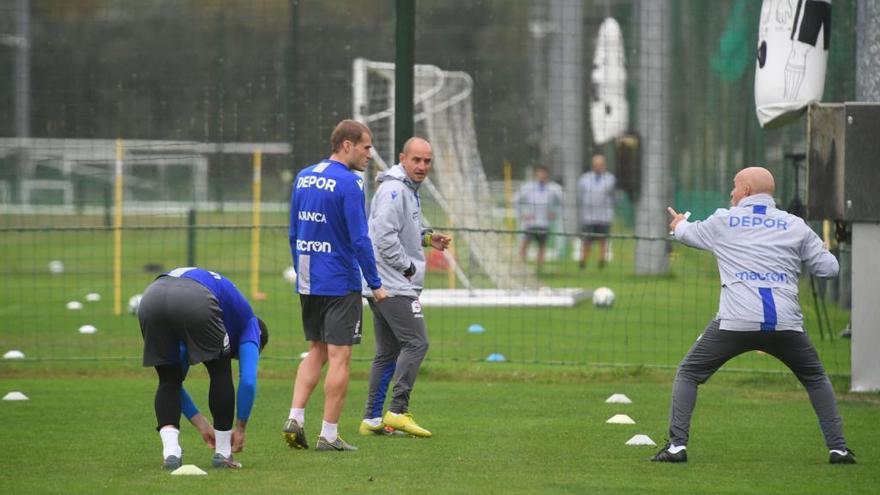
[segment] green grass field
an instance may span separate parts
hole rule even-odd
[[[880,455],[880,396],[840,394],[840,406],[851,447],[858,453],[858,466],[831,466],[807,396],[793,378],[721,373],[702,388],[694,419],[688,465],[656,465],[647,460],[656,448],[624,446],[625,441],[638,432],[663,443],[672,374],[668,372],[625,369],[596,372],[593,368],[501,365],[426,365],[411,403],[417,418],[436,433],[432,439],[361,437],[355,433],[366,391],[365,366],[357,366],[339,432],[361,450],[355,453],[325,453],[288,450],[279,433],[289,405],[292,364],[272,361],[264,367],[244,452],[238,456],[245,468],[237,472],[216,472],[209,468],[211,452],[188,425],[183,425],[184,461],[207,469],[208,477],[172,477],[161,470],[161,442],[153,429],[152,398],[155,385],[152,371],[126,366],[76,363],[61,368],[31,363],[0,366],[4,390],[19,389],[31,397],[28,402],[0,402],[0,417],[4,418],[7,469],[0,479],[1,493],[414,493],[834,493],[875,493],[880,477],[875,461]],[[186,383],[199,404],[205,409],[207,376],[201,367],[196,367]],[[322,397],[318,391],[307,408],[307,433],[312,443],[318,432]],[[635,402],[630,405],[606,405],[603,400],[615,392],[625,393]],[[608,425],[604,420],[620,412],[635,418],[637,425]]]
[[[411,403],[418,420],[436,433],[434,439],[362,438],[356,435],[373,348],[371,314],[365,308],[365,340],[355,351],[354,376],[340,432],[362,450],[342,455],[289,451],[280,438],[280,427],[288,411],[296,357],[305,349],[295,293],[280,275],[290,262],[284,216],[268,214],[262,234],[260,288],[268,297],[251,303],[273,332],[261,366],[259,391],[240,472],[210,472],[208,477],[177,478],[160,471],[161,444],[153,428],[154,372],[138,367],[142,344],[136,317],[113,314],[112,232],[100,229],[101,217],[0,217],[0,350],[21,349],[29,358],[22,362],[0,361],[0,393],[19,389],[32,399],[26,402],[0,402],[0,416],[7,427],[8,468],[0,478],[0,493],[293,493],[310,490],[322,493],[613,493],[875,493],[880,473],[873,465],[880,454],[880,395],[848,393],[850,340],[821,338],[808,282],[803,280],[801,296],[807,327],[838,390],[846,434],[861,463],[856,466],[829,466],[818,425],[803,389],[779,362],[753,352],[734,359],[702,389],[693,424],[688,466],[654,465],[646,460],[657,448],[623,446],[637,432],[663,443],[673,370],[717,308],[718,282],[714,260],[706,253],[673,245],[668,276],[635,277],[632,238],[614,239],[615,261],[602,271],[593,264],[583,272],[570,260],[548,263],[540,284],[553,287],[611,287],[618,296],[613,308],[597,308],[588,302],[573,308],[425,308],[431,347]],[[153,263],[167,269],[187,264],[187,235],[182,216],[129,218],[124,236],[123,302],[146,287],[156,274],[144,266]],[[249,214],[200,214],[195,246],[196,264],[226,274],[247,293],[250,261]],[[184,425],[185,462],[208,467],[211,451]],[[207,378],[202,367],[195,367],[186,384],[205,411]],[[307,409],[307,433],[316,438],[321,411],[320,391]],[[827,307],[834,335],[845,325],[850,315],[828,300]],[[66,301],[82,300],[87,292],[99,292],[104,298],[77,311],[65,310]],[[616,413],[629,413],[638,423],[633,426],[605,425],[604,420]],[[603,402],[613,392],[627,393],[635,404],[616,407]],[[442,288],[448,285],[446,273],[429,273],[427,288]],[[46,266],[52,259],[64,260],[65,273],[52,276]],[[98,327],[96,335],[80,335],[76,329],[86,323]],[[504,353],[508,363],[484,363],[490,353]],[[484,325],[485,334],[467,333],[471,323]]]

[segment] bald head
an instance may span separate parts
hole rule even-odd
[[[425,147],[430,153],[431,149],[431,145],[426,139],[419,137],[411,137],[405,141],[403,146],[402,153],[406,154],[413,151],[412,150],[414,147],[424,151]]]
[[[605,156],[598,153],[593,155],[591,163],[591,169],[594,173],[599,174],[603,174],[606,170],[606,163]]]
[[[734,179],[734,187],[731,193],[731,205],[735,206],[745,197],[763,193],[771,195],[775,192],[775,181],[770,171],[762,167],[748,167],[737,173]]]
[[[403,167],[408,177],[416,183],[421,183],[427,176],[431,169],[433,161],[433,152],[430,143],[425,139],[418,137],[411,137],[404,144],[402,152],[399,156],[400,163]]]

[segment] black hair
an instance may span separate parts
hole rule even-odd
[[[267,344],[269,340],[269,334],[268,329],[265,323],[261,318],[257,318],[260,330],[260,350],[261,354]]]

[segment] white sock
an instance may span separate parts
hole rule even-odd
[[[290,408],[289,419],[295,419],[300,425],[304,425],[304,408]]]
[[[674,444],[670,444],[670,445],[667,450],[672,454],[676,454],[684,450],[686,450],[686,446],[675,446]]]
[[[163,459],[171,455],[180,457],[182,453],[182,450],[179,444],[179,430],[173,427],[164,427],[159,432],[163,445]]]
[[[322,421],[322,428],[320,436],[326,440],[331,443],[337,439],[338,435],[337,424],[329,423],[325,421]]]
[[[375,418],[365,418],[363,421],[372,427],[377,427],[381,425],[382,423],[382,419],[381,417],[377,417]]]
[[[225,431],[215,430],[215,439],[216,443],[215,452],[220,454],[228,458],[231,454],[231,436],[232,432],[231,430]]]

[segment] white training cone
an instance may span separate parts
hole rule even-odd
[[[92,334],[96,333],[97,330],[95,326],[91,325],[82,325],[79,329],[79,333],[84,334]]]
[[[656,446],[656,444],[651,438],[646,435],[642,434],[636,434],[624,444],[634,446],[646,445],[651,446]]]
[[[83,304],[81,302],[77,301],[71,301],[66,304],[66,308],[69,310],[80,310],[83,308]]]
[[[615,393],[608,397],[605,402],[607,403],[630,404],[633,402],[624,394]]]
[[[92,292],[93,293],[90,293],[86,294],[85,298],[87,302],[96,302],[101,300],[101,298],[100,294]]]
[[[17,391],[13,391],[8,393],[4,396],[2,400],[7,401],[22,401],[29,400],[27,396],[21,392]]]
[[[635,421],[627,415],[623,414],[617,414],[608,419],[605,423],[614,424],[635,424]]]
[[[170,473],[173,475],[208,475],[205,471],[193,464],[186,464],[188,465],[183,465]]]
[[[10,350],[5,353],[3,357],[5,358],[3,359],[23,359],[25,356],[23,352],[19,350]]]

